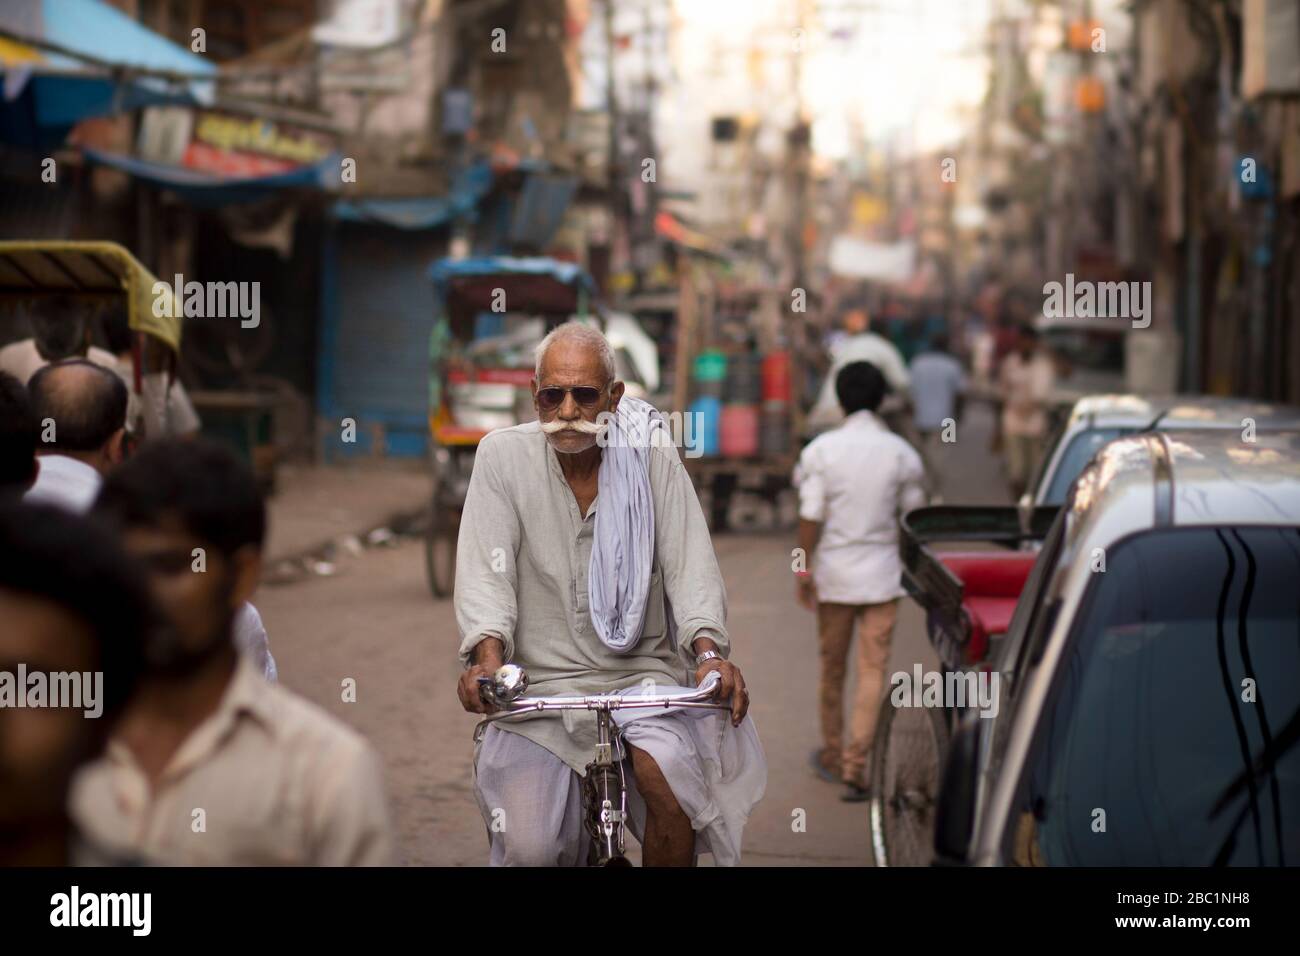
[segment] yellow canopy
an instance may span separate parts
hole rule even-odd
[[[174,350],[179,350],[181,335],[180,310],[174,308],[171,287],[157,279],[120,244],[104,241],[44,240],[0,241],[0,298],[23,298],[53,294],[67,294],[100,298],[124,294],[127,299],[129,325],[133,330],[146,333],[164,342]]]

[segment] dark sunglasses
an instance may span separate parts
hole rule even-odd
[[[562,404],[567,393],[571,393],[579,406],[590,407],[598,403],[604,389],[591,386],[577,386],[568,388],[555,386],[540,388],[536,396],[539,408],[548,411],[556,409]]]

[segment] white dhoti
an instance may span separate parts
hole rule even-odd
[[[739,864],[743,829],[753,806],[762,798],[766,784],[766,760],[753,721],[748,717],[737,727],[732,727],[728,710],[615,711],[615,719],[626,742],[652,756],[696,833],[696,854],[711,853],[719,867]],[[490,847],[490,865],[573,866],[586,865],[589,839],[583,823],[581,776],[544,747],[494,724],[488,727],[476,752],[474,780],[476,797],[487,828]],[[646,812],[626,753],[620,749],[628,795],[629,828],[638,841],[643,838]],[[659,687],[657,693],[679,693],[689,689]]]

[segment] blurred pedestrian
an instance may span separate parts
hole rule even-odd
[[[1004,359],[999,371],[999,389],[1002,400],[1001,427],[1007,474],[1013,497],[1018,498],[1024,494],[1033,478],[1045,447],[1049,427],[1048,410],[1054,379],[1053,365],[1049,357],[1041,350],[1037,331],[1030,324],[1023,324],[1017,330],[1016,347]]]
[[[67,810],[69,791],[78,768],[98,756],[137,685],[144,665],[144,646],[156,622],[140,575],[111,534],[86,519],[54,507],[0,503],[0,658],[0,866],[103,865],[128,861],[97,845],[73,824]],[[50,695],[41,707],[15,706],[3,688],[8,680],[11,694],[26,694],[40,674]],[[53,699],[55,687],[67,688],[73,699]]]
[[[836,397],[836,379],[840,370],[850,363],[860,361],[869,362],[882,373],[894,395],[902,406],[906,404],[910,381],[905,361],[896,346],[887,339],[871,330],[869,315],[865,309],[854,307],[845,312],[842,321],[846,335],[837,345],[831,355],[832,362],[815,405],[808,415],[807,424],[814,431],[821,431],[839,424],[844,416]]]
[[[233,453],[210,441],[163,439],[152,442],[108,476],[93,513],[121,533],[127,552],[146,566],[150,588],[168,625],[149,649],[150,672],[105,757],[86,769],[79,779],[71,801],[77,819],[101,841],[164,863],[236,865],[357,865],[390,863],[393,845],[378,756],[358,733],[321,709],[265,678],[254,660],[237,649],[232,638],[236,615],[259,584],[266,514],[253,474]]]
[[[37,473],[36,451],[38,431],[27,389],[10,373],[0,372],[0,499],[24,494],[35,481]]]
[[[798,544],[808,569],[797,573],[797,600],[817,613],[821,663],[820,702],[823,747],[813,755],[814,770],[826,780],[841,779],[846,786],[843,800],[866,800],[865,771],[885,683],[884,678],[900,598],[904,593],[898,546],[898,517],[925,502],[923,466],[918,453],[903,439],[889,430],[876,414],[887,389],[883,374],[868,362],[852,362],[841,369],[836,378],[836,392],[846,417],[842,425],[814,439],[803,451],[795,473],[800,500]],[[843,697],[847,663],[855,625],[859,631],[857,658],[857,691],[851,708],[849,736],[845,740]]]
[[[35,482],[24,498],[25,502],[52,504],[80,514],[88,510],[99,490],[103,475],[122,459],[128,398],[126,387],[116,373],[85,359],[68,359],[40,368],[30,380],[29,393],[39,438],[37,453],[39,468]]]
[[[931,337],[928,347],[915,358],[910,369],[914,412],[914,423],[920,439],[918,448],[924,463],[932,503],[941,503],[941,485],[947,462],[946,451],[956,437],[956,424],[961,415],[966,386],[966,378],[960,362],[950,354],[948,334],[940,332]]]

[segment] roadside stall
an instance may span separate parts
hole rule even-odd
[[[737,491],[753,496],[778,512],[800,451],[804,412],[801,400],[804,366],[802,346],[805,336],[805,313],[792,311],[785,294],[774,288],[712,280],[703,283],[702,291],[688,278],[683,281],[679,308],[673,396],[673,406],[689,415],[693,440],[682,449],[685,464],[697,488],[708,501],[706,508],[713,529],[726,529]]]

